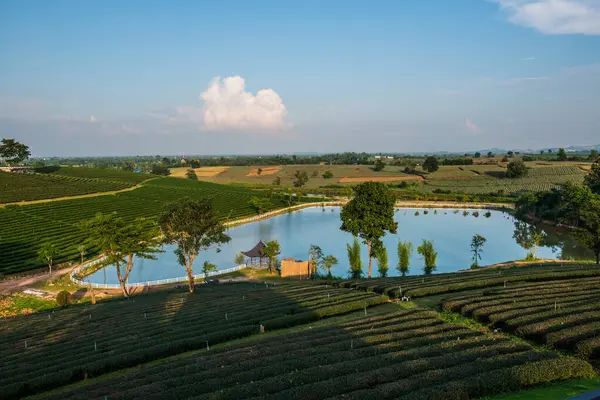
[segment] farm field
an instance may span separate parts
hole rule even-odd
[[[160,178],[146,183],[140,188],[119,194],[19,206],[6,206],[0,210],[0,276],[43,267],[42,263],[37,260],[37,251],[44,241],[49,240],[56,245],[59,254],[54,263],[78,260],[78,253],[76,247],[85,239],[83,233],[75,226],[80,220],[92,218],[98,212],[108,213],[115,212],[126,220],[132,220],[138,217],[156,218],[164,203],[186,196],[193,198],[212,198],[217,212],[223,220],[255,215],[256,211],[247,203],[251,198],[266,196],[265,193],[248,189],[172,178]],[[273,209],[285,206],[279,199],[272,198]],[[88,254],[93,254],[93,249],[89,249]]]
[[[130,300],[116,300],[85,307],[75,306],[52,313],[47,312],[5,320],[0,331],[0,370],[12,372],[0,374],[1,398],[16,398],[135,365],[192,350],[203,349],[223,342],[258,334],[262,325],[269,331],[311,322],[334,315],[346,313],[387,302],[387,298],[376,294],[311,284],[267,283],[243,283],[201,287],[192,295],[177,290],[137,296]]]
[[[241,399],[245,398],[282,399],[364,398],[394,398],[419,399],[472,398],[517,390],[534,385],[574,378],[591,378],[594,374],[592,367],[585,361],[551,352],[534,350],[530,344],[513,340],[502,334],[492,334],[474,330],[462,324],[444,322],[437,313],[421,309],[404,309],[397,306],[383,305],[369,308],[366,316],[361,310],[343,318],[334,316],[330,319],[299,327],[253,337],[211,349],[205,349],[110,376],[103,377],[36,397],[43,399],[109,398],[114,399],[177,399],[196,398]]]
[[[278,177],[281,179],[281,185],[290,187],[293,186],[294,174],[297,170],[308,173],[309,180],[305,187],[309,189],[338,183],[342,179],[374,178],[390,180],[419,179],[417,176],[403,173],[403,168],[397,167],[391,167],[387,168],[383,171],[377,172],[373,171],[372,167],[363,165],[287,165],[283,166],[255,166],[243,167],[237,166],[231,167],[215,176],[209,177],[202,177],[198,174],[198,179],[224,184],[239,183],[251,184],[272,185],[274,179]],[[322,175],[329,170],[333,174],[332,178],[323,178]],[[262,169],[261,175],[258,174],[258,168]],[[366,179],[359,179],[358,182],[363,181]]]
[[[370,165],[306,165],[264,166],[260,175],[257,174],[258,167],[222,167],[227,169],[212,175],[198,175],[198,179],[225,184],[272,185],[274,179],[279,177],[283,187],[292,187],[294,179],[293,175],[296,170],[305,171],[310,178],[305,189],[313,189],[331,185],[349,186],[369,180],[392,183],[409,182],[418,184],[410,190],[417,192],[428,193],[436,191],[448,191],[467,194],[486,194],[501,191],[508,195],[530,190],[537,191],[552,189],[567,182],[581,183],[589,168],[590,163],[576,162],[526,162],[529,171],[527,177],[516,179],[504,179],[507,163],[485,165],[479,164],[467,166],[441,166],[439,170],[433,173],[411,174],[404,173],[404,167],[388,165],[383,171],[375,172]],[[326,179],[321,176],[329,170],[334,177]],[[219,167],[205,167],[210,170]],[[177,173],[181,169],[172,169]],[[180,176],[186,176],[183,171]]]
[[[61,168],[51,173],[42,172],[32,173],[8,173],[0,172],[0,204],[5,203],[57,198],[63,197],[121,190],[135,185],[152,177],[151,175],[108,170],[85,168]]]
[[[415,298],[417,303],[440,307],[443,311],[458,313],[465,317],[481,322],[490,328],[509,332],[538,344],[565,351],[596,363],[600,360],[600,341],[598,337],[600,330],[600,270],[594,265],[542,266],[501,269],[430,276],[344,281],[339,286],[389,295],[393,298],[405,295]]]
[[[486,290],[479,295],[467,295],[448,300],[443,303],[443,309],[460,313],[471,318],[487,323],[496,328],[512,332],[519,336],[554,348],[570,350],[585,359],[600,359],[600,340],[597,336],[600,331],[600,294],[598,289],[600,281],[599,277],[588,278],[559,280],[548,282],[531,282],[513,287]]]

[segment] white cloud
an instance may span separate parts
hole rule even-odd
[[[549,77],[523,77],[519,78],[515,78],[509,79],[499,84],[502,86],[510,86],[519,84],[523,83],[540,81],[544,81],[549,79]]]
[[[223,130],[227,129],[238,130],[282,130],[288,126],[285,121],[287,110],[280,96],[271,89],[261,89],[255,95],[245,91],[245,80],[239,76],[223,78],[217,77],[212,80],[207,88],[199,97],[205,102],[200,116],[193,108],[179,108],[178,113],[187,115],[194,123],[202,119],[204,128],[208,130]]]
[[[97,118],[95,116],[91,115],[89,118],[89,122],[93,123],[97,122]]]
[[[544,34],[577,34],[600,35],[600,1],[596,0],[492,0],[508,13],[510,22],[524,26],[533,28]]]
[[[466,118],[463,125],[466,129],[468,132],[475,133],[481,133],[482,131],[483,130],[468,118]]]

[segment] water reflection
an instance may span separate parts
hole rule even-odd
[[[487,218],[484,210],[440,210],[436,213],[431,209],[426,215],[423,209],[399,209],[394,216],[399,225],[397,234],[386,236],[383,241],[388,251],[390,276],[399,275],[396,266],[398,261],[397,246],[399,240],[410,241],[416,246],[424,239],[433,240],[438,256],[437,272],[451,272],[467,268],[472,264],[470,245],[473,234],[480,234],[487,239],[480,265],[484,265],[525,258],[529,250],[524,249],[521,245],[531,230],[530,225],[521,223],[509,214],[493,210]],[[234,266],[234,258],[237,253],[253,248],[259,240],[267,241],[275,239],[280,242],[282,258],[294,257],[298,260],[306,260],[311,244],[320,246],[326,255],[334,255],[341,262],[332,269],[333,275],[346,276],[348,268],[346,244],[352,241],[351,235],[340,230],[340,208],[316,207],[233,228],[227,230],[232,239],[219,253],[213,249],[201,254],[195,262],[195,270],[199,272],[203,262],[207,260],[217,265],[220,270]],[[158,260],[137,260],[130,277],[130,282],[139,282],[185,276],[185,269],[177,263],[172,246],[167,246],[164,253],[158,255]],[[591,258],[591,254],[575,241],[570,235],[556,230],[534,227],[532,232],[544,232],[537,254],[541,258],[558,258],[562,256],[572,259]],[[114,268],[109,267],[90,276],[91,282],[104,282],[106,272],[106,283],[117,283]],[[424,262],[418,254],[414,254],[411,260],[409,275],[422,274]],[[363,265],[368,265],[366,246],[362,246]],[[473,212],[479,212],[479,217],[474,217]]]

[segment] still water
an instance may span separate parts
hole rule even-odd
[[[438,253],[436,273],[452,272],[468,268],[472,262],[470,248],[471,239],[474,234],[480,234],[487,239],[479,265],[487,265],[505,261],[525,258],[527,251],[519,245],[513,237],[516,220],[509,214],[499,211],[490,211],[491,217],[485,218],[486,210],[469,210],[437,209],[437,213],[431,208],[426,216],[423,209],[397,209],[395,218],[398,223],[398,233],[384,237],[384,243],[389,253],[389,276],[399,275],[395,268],[397,264],[397,244],[399,240],[412,242],[415,250],[411,260],[410,275],[422,274],[424,260],[415,252],[422,239],[433,240],[435,249]],[[353,239],[350,234],[340,231],[340,207],[315,207],[228,229],[228,235],[233,239],[218,252],[215,248],[203,253],[195,261],[195,273],[200,273],[203,262],[207,260],[217,265],[218,269],[225,269],[234,266],[234,258],[237,253],[252,249],[259,241],[278,240],[281,246],[281,258],[293,257],[297,260],[307,260],[310,244],[319,245],[325,255],[334,254],[340,263],[331,270],[334,275],[346,277],[348,268],[346,246]],[[137,260],[129,279],[130,283],[186,276],[184,267],[178,264],[172,246],[165,246],[165,252],[158,255],[157,260]],[[548,231],[543,246],[539,248],[537,256],[541,258],[580,258],[586,254],[569,235]],[[97,283],[118,283],[114,267],[110,266],[91,275],[87,279]],[[362,252],[365,275],[368,262],[366,245]],[[376,260],[373,264],[373,275],[377,275]],[[479,218],[472,215],[475,211],[479,212]],[[464,216],[465,211],[470,214]]]

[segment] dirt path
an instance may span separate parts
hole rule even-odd
[[[8,203],[4,203],[0,204],[0,208],[10,205],[21,205],[36,204],[67,200],[87,198],[94,197],[110,195],[114,195],[120,193],[136,190],[145,183],[158,178],[150,178],[132,186],[127,188],[114,191],[100,192],[93,193],[81,195],[68,196],[57,198],[42,199],[38,200],[16,202]]]
[[[58,278],[66,274],[70,273],[75,266],[54,270],[51,274],[43,274],[20,278],[14,280],[0,281],[0,294],[9,294],[14,291],[19,291],[23,290],[32,285],[38,282]]]

